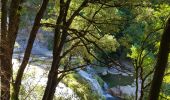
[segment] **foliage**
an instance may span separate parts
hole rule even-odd
[[[158,51],[160,41],[160,37],[162,33],[162,29],[166,21],[170,14],[170,6],[168,0],[156,0],[158,1],[152,0],[151,1],[145,0],[121,0],[105,0],[106,6],[98,1],[93,0],[88,3],[85,8],[80,11],[74,19],[70,26],[68,28],[65,28],[64,23],[59,23],[63,27],[59,31],[63,32],[63,29],[67,29],[68,35],[64,41],[64,45],[60,54],[59,55],[61,58],[57,67],[63,70],[65,65],[68,65],[68,69],[85,64],[94,63],[98,62],[98,59],[107,63],[113,62],[109,58],[108,60],[108,56],[113,59],[120,60],[128,58],[132,59],[134,64],[137,63],[139,64],[134,67],[136,68],[140,66],[143,71],[142,76],[146,75],[153,70]],[[19,24],[20,33],[23,30],[28,30],[23,32],[28,32],[31,30],[34,18],[39,8],[40,8],[41,0],[30,0],[24,2],[22,10],[18,10],[17,13],[21,14],[21,21]],[[69,87],[73,88],[80,97],[87,100],[96,99],[96,100],[100,98],[97,94],[91,95],[92,90],[90,88],[89,84],[85,84],[86,82],[76,74],[71,74],[66,76],[63,80]],[[55,25],[60,12],[60,2],[51,0],[46,12],[41,22],[42,24],[45,23]],[[77,9],[84,0],[72,0],[67,13],[66,20],[68,20]],[[51,36],[45,36],[47,46],[49,50],[52,50],[54,46],[53,35]],[[163,88],[169,88],[169,85],[166,86],[166,84],[170,83],[170,77],[165,75],[164,80]],[[42,30],[50,33],[54,32],[54,27],[44,26]],[[22,81],[26,80],[28,78],[32,78],[33,73],[28,73],[24,75]],[[97,76],[95,76],[102,87],[104,83],[103,80]],[[20,94],[25,95],[26,90],[22,85]],[[42,86],[38,86],[36,91],[42,91]],[[14,72],[13,78],[15,79],[16,72]],[[148,77],[152,79],[152,74]],[[167,68],[167,73],[169,72],[169,68]],[[62,41],[61,37],[58,41]],[[19,46],[16,44],[15,48]],[[35,94],[38,98],[40,97],[36,94]],[[169,93],[168,90],[165,94]],[[164,95],[163,91],[161,95]],[[67,53],[63,56],[61,55]],[[63,99],[59,97],[58,99]],[[124,82],[123,80],[120,81]]]
[[[113,36],[109,35],[105,34],[107,35],[104,35],[101,39],[100,38],[97,42],[101,48],[102,48],[106,51],[110,51],[111,52],[112,51],[116,51],[116,48],[120,47],[119,46],[118,42],[116,40]]]

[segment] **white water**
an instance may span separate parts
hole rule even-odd
[[[90,74],[82,70],[79,70],[78,73],[89,82],[94,90],[98,92],[98,94],[106,98],[106,100],[120,100],[116,98],[115,98],[106,92],[104,91],[103,90],[99,83],[98,82],[92,75],[93,74]],[[105,86],[106,88],[108,87],[106,86]]]
[[[29,63],[26,68],[24,72],[25,77],[22,81],[22,85],[24,86],[25,90],[29,95],[30,96],[26,98],[29,100],[38,100],[38,98],[42,98],[43,92],[45,88],[47,81],[47,77],[48,71],[44,70],[45,69],[48,67],[50,67],[51,66],[44,63],[45,64],[39,64]],[[26,47],[26,41],[21,41],[26,37],[17,37],[17,41],[15,44],[15,46],[13,58],[13,70],[15,74],[17,70],[20,65],[20,62],[16,59],[20,59],[23,58],[23,53]],[[62,97],[63,99],[76,100],[80,100],[79,98],[72,89],[68,87],[64,84],[61,81],[56,88],[55,96],[58,97]],[[31,55],[36,55],[40,57],[37,59],[46,60],[50,60],[52,59],[47,59],[52,57],[52,52],[47,49],[44,45],[36,40],[35,40],[33,48],[31,53],[33,54]],[[37,90],[36,91],[36,86],[40,86],[42,87],[41,91]],[[30,61],[32,61],[32,59],[34,58],[30,57]],[[18,53],[20,54],[17,54]],[[41,93],[38,93],[39,92]]]
[[[40,99],[43,94],[43,91],[39,91],[34,87],[39,86],[43,87],[42,88],[41,90],[44,90],[46,85],[47,79],[47,72],[43,69],[38,66],[30,65],[29,64],[26,68],[25,73],[25,77],[22,82],[23,87],[24,85],[25,91],[28,93],[25,95],[29,95],[26,100],[38,100],[39,97]],[[78,96],[76,95],[72,89],[68,87],[64,84],[60,82],[56,88],[55,96],[57,97],[61,97],[65,99],[74,100],[80,100]],[[15,74],[20,64],[17,59],[13,59],[13,70]],[[42,92],[42,94],[37,93],[39,92]],[[25,96],[24,98],[26,98]]]
[[[101,96],[103,93],[103,91],[100,85],[97,80],[93,78],[91,74],[89,74],[86,72],[82,70],[79,70],[78,73],[84,78],[90,82],[90,83],[96,92],[97,91]]]
[[[30,76],[22,82],[27,91],[33,88],[32,85],[42,85],[44,88],[46,85],[47,79],[47,75],[45,70],[43,69],[42,65],[34,66],[36,65],[28,65],[28,66],[25,72],[26,73],[31,75],[31,78]],[[93,89],[99,93],[99,95],[104,96],[106,99],[107,100],[117,100],[109,94],[104,91],[103,90],[98,82],[92,75],[93,74],[88,74],[88,73],[80,69],[78,73],[90,83]],[[60,82],[58,86],[56,88],[56,93],[55,91],[56,96],[62,97],[66,99],[73,100],[79,100],[78,96],[75,94],[73,90],[68,87],[64,84]],[[52,56],[52,52],[51,52],[44,46],[40,43],[36,41],[35,41],[32,52],[33,55],[38,55],[44,57],[50,57]],[[23,52],[26,46],[25,44],[27,44],[24,42],[19,42],[18,46],[19,48],[17,49],[16,47],[14,51],[17,52]],[[14,65],[14,71],[17,71],[19,64],[16,59],[13,59]],[[29,94],[35,97],[38,95],[36,93],[32,91],[33,92]],[[20,38],[19,38],[17,39],[22,39]],[[16,56],[15,58],[17,58]],[[43,95],[42,93],[41,95]],[[106,98],[110,98],[108,99]]]

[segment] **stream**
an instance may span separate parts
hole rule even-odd
[[[52,52],[48,50],[46,46],[45,46],[40,42],[36,40],[33,47],[32,52],[32,56],[30,59],[30,63],[26,69],[25,73],[30,74],[31,77],[30,77],[22,82],[22,83],[27,91],[31,88],[36,85],[40,85],[45,86],[47,81],[47,68],[49,71],[50,64],[52,60]],[[113,92],[117,90],[117,88],[115,88],[118,84],[123,86],[121,91],[127,90],[126,91],[129,92],[128,90],[131,90],[130,95],[135,91],[134,87],[131,87],[130,83],[131,84],[133,83],[133,79],[127,79],[131,81],[128,83],[121,82],[125,84],[115,83],[121,80],[117,80],[117,76],[113,74],[108,74],[108,73],[102,76],[95,72],[96,69],[95,69],[88,67],[87,66],[87,71],[83,70],[78,70],[78,74],[80,75],[89,82],[93,89],[96,91],[102,96],[106,98],[106,100],[121,100],[120,98],[112,96],[108,91],[108,90],[112,89],[112,93]],[[20,64],[20,59],[22,59],[24,50],[25,50],[26,44],[25,42],[21,41],[21,38],[17,38],[17,41],[19,42],[16,42],[14,52],[13,58],[13,62],[14,68],[13,66],[14,73],[17,71],[18,67]],[[80,100],[79,98],[74,92],[71,88],[67,87],[64,83],[60,82],[58,86],[56,88],[56,96],[63,97],[64,99],[75,100]],[[103,87],[101,87],[99,83],[93,76],[95,74],[101,77],[105,82]],[[38,96],[37,94],[33,92],[29,94],[34,96],[31,97],[35,97]],[[39,60],[43,60],[43,64],[40,63]],[[128,77],[124,77],[122,80],[126,80],[127,78]],[[37,57],[38,60],[37,60],[33,57]],[[37,100],[37,98],[32,98],[30,99],[35,99]],[[34,61],[35,62],[31,62],[32,60],[36,60]],[[115,73],[114,71],[111,72]],[[39,94],[42,95],[43,93]],[[19,58],[19,62],[18,60]]]

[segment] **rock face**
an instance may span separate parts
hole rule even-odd
[[[127,65],[127,69],[131,69],[127,71],[127,70],[124,69],[124,70],[122,70],[123,68],[122,69],[119,67],[118,66],[114,66],[109,68],[106,67],[99,68],[97,69],[97,73],[99,73],[102,76],[102,78],[104,78],[104,81],[109,83],[108,84],[112,84],[111,86],[109,86],[110,88],[107,89],[107,92],[113,96],[115,97],[122,97],[122,98],[126,96],[130,96],[131,97],[132,96],[132,97],[135,96],[136,87],[135,87],[135,80],[133,79],[133,66],[129,64]],[[120,80],[116,80],[118,75],[120,75],[122,77],[126,78],[128,80],[130,76],[130,81],[126,83],[126,82],[123,84],[116,81],[120,81]],[[128,63],[129,63],[124,61],[122,63],[124,67]],[[115,76],[115,78],[111,78],[112,79],[112,83],[110,82],[111,81],[110,78],[111,76]],[[119,83],[119,84],[115,85],[116,83]],[[139,83],[139,87],[140,87],[140,83]],[[110,81],[107,81],[107,80],[110,80]],[[119,76],[118,78],[120,78]],[[108,75],[111,75],[111,76]],[[108,77],[110,77],[108,78]],[[114,84],[114,85],[113,85]],[[113,86],[112,85],[113,85]],[[140,91],[139,92],[140,92]]]
[[[116,87],[108,89],[108,91],[111,95],[121,97],[122,95],[122,90],[121,92],[120,88],[114,88]]]
[[[108,89],[108,92],[114,96],[118,96],[121,97],[126,96],[130,96],[135,97],[136,88],[135,83],[135,81],[132,85],[120,86],[115,87]],[[137,84],[139,84],[139,88],[138,93],[140,93],[140,90],[141,84],[139,79],[139,83]]]
[[[108,74],[108,71],[106,70],[102,72],[103,77],[104,76]]]
[[[100,68],[96,69],[96,72],[104,76],[108,74],[112,74],[115,75],[119,74],[125,76],[130,76],[128,75],[133,76],[133,73],[126,70],[122,70],[121,68],[115,66],[110,68],[106,67],[98,67]]]

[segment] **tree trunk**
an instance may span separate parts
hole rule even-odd
[[[139,100],[143,100],[144,92],[144,86],[143,88],[144,84],[144,81],[142,79],[141,87],[141,91],[140,95]]]
[[[141,85],[140,89],[141,89],[139,100],[143,100],[144,92],[144,86],[143,73],[143,66],[140,66],[140,77]],[[142,65],[142,64],[143,63],[139,64]]]
[[[61,41],[61,37],[62,33],[60,32],[60,28],[58,27],[55,28],[54,37],[54,41],[53,45],[54,43],[53,50],[53,60],[51,68],[49,73],[48,76],[47,87],[46,85],[45,91],[43,97],[43,99],[41,100],[52,100],[55,92],[55,88],[59,82],[55,84],[55,82],[57,82],[58,75],[57,73],[59,66],[60,59],[59,58],[62,48]],[[56,25],[60,25],[62,23],[64,15],[64,3],[63,5],[64,1],[62,0],[60,0],[60,12],[56,22]]]
[[[7,28],[7,4],[8,0],[2,0],[2,17],[1,22],[2,20],[1,27],[2,31],[0,32],[4,35],[2,35],[2,40],[1,45],[3,49],[2,52],[4,56],[2,56],[1,73],[1,100],[9,100],[10,98],[10,85],[12,74],[12,57],[14,45],[17,33],[18,33],[19,22],[19,18],[20,16],[18,12],[20,3],[20,0],[12,0],[11,3],[9,15],[9,22],[8,31]]]
[[[7,4],[8,0],[1,0],[2,7],[1,10],[1,38],[0,36],[1,42],[0,40],[1,45],[0,43],[1,49],[0,47],[1,51],[1,59],[0,57],[1,63],[1,67],[0,65],[1,71],[0,69],[1,73],[0,71],[1,79],[1,85],[0,83],[1,87],[0,87],[1,89],[1,100],[9,100],[10,98],[10,88],[11,72],[12,74],[11,69],[11,62],[10,64],[11,60],[7,58],[9,57],[8,53],[9,55],[8,50],[8,45],[6,40],[7,30]]]
[[[135,96],[135,100],[139,99],[138,98],[138,87],[139,89],[138,82],[138,76],[139,72],[138,71],[138,66],[135,70],[136,72],[136,76],[135,77],[136,81],[136,85]]]
[[[47,85],[43,96],[43,100],[52,100],[54,96],[56,86],[57,86],[60,80],[59,81],[58,75],[58,71],[59,65],[61,58],[60,60],[60,56],[64,43],[64,42],[66,38],[66,37],[63,33],[61,37],[63,37],[61,40],[61,41],[56,40],[61,36],[57,34],[61,33],[57,30],[55,31],[60,33],[56,34],[55,32],[54,41],[55,45],[53,51],[53,59],[52,66],[49,73],[48,78]],[[60,44],[59,45],[59,46],[56,45]],[[58,43],[59,42],[61,43]]]
[[[52,71],[52,69],[49,74],[48,79],[47,85],[44,93],[43,98],[42,100],[53,100],[54,95],[56,86],[57,86],[59,82],[58,77],[58,73],[57,75],[56,71]]]
[[[150,92],[149,95],[149,100],[158,100],[161,86],[162,84],[163,79],[165,70],[167,65],[168,60],[168,56],[170,49],[170,17],[167,22],[166,26],[164,30],[160,44],[160,46],[158,56],[157,62],[155,68],[155,70],[152,83],[151,86]]]
[[[18,32],[20,20],[20,13],[18,13],[21,9],[21,3],[24,1],[20,0],[12,0],[10,5],[9,14],[9,20],[8,29],[7,40],[9,44],[8,43],[9,47],[9,52],[11,57],[8,59],[12,59],[13,51],[15,42]]]
[[[33,27],[31,31],[29,39],[27,45],[24,56],[22,63],[18,71],[15,82],[13,85],[14,90],[12,96],[14,100],[18,100],[20,87],[21,85],[21,83],[24,71],[28,63],[30,56],[34,41],[35,41],[36,35],[40,26],[40,22],[43,16],[48,4],[49,0],[43,0],[43,2],[40,9],[35,18]]]
[[[65,29],[62,29],[62,32],[60,31],[61,29],[57,27],[58,28],[55,28],[54,42],[53,53],[53,60],[52,65],[50,71],[48,75],[48,79],[46,88],[43,96],[43,100],[52,100],[54,96],[55,90],[55,89],[57,85],[60,81],[61,80],[58,75],[58,70],[60,63],[61,59],[60,58],[61,52],[65,42],[66,38],[68,34],[68,28],[69,28],[71,24],[74,19],[85,6],[86,8],[86,6],[88,2],[88,0],[84,0],[82,4],[79,7],[72,15],[67,21],[67,14],[71,0],[67,0],[65,3],[64,0],[60,0],[60,9],[59,13],[60,13],[58,18],[56,22],[56,25],[64,24],[62,25],[65,26]]]

